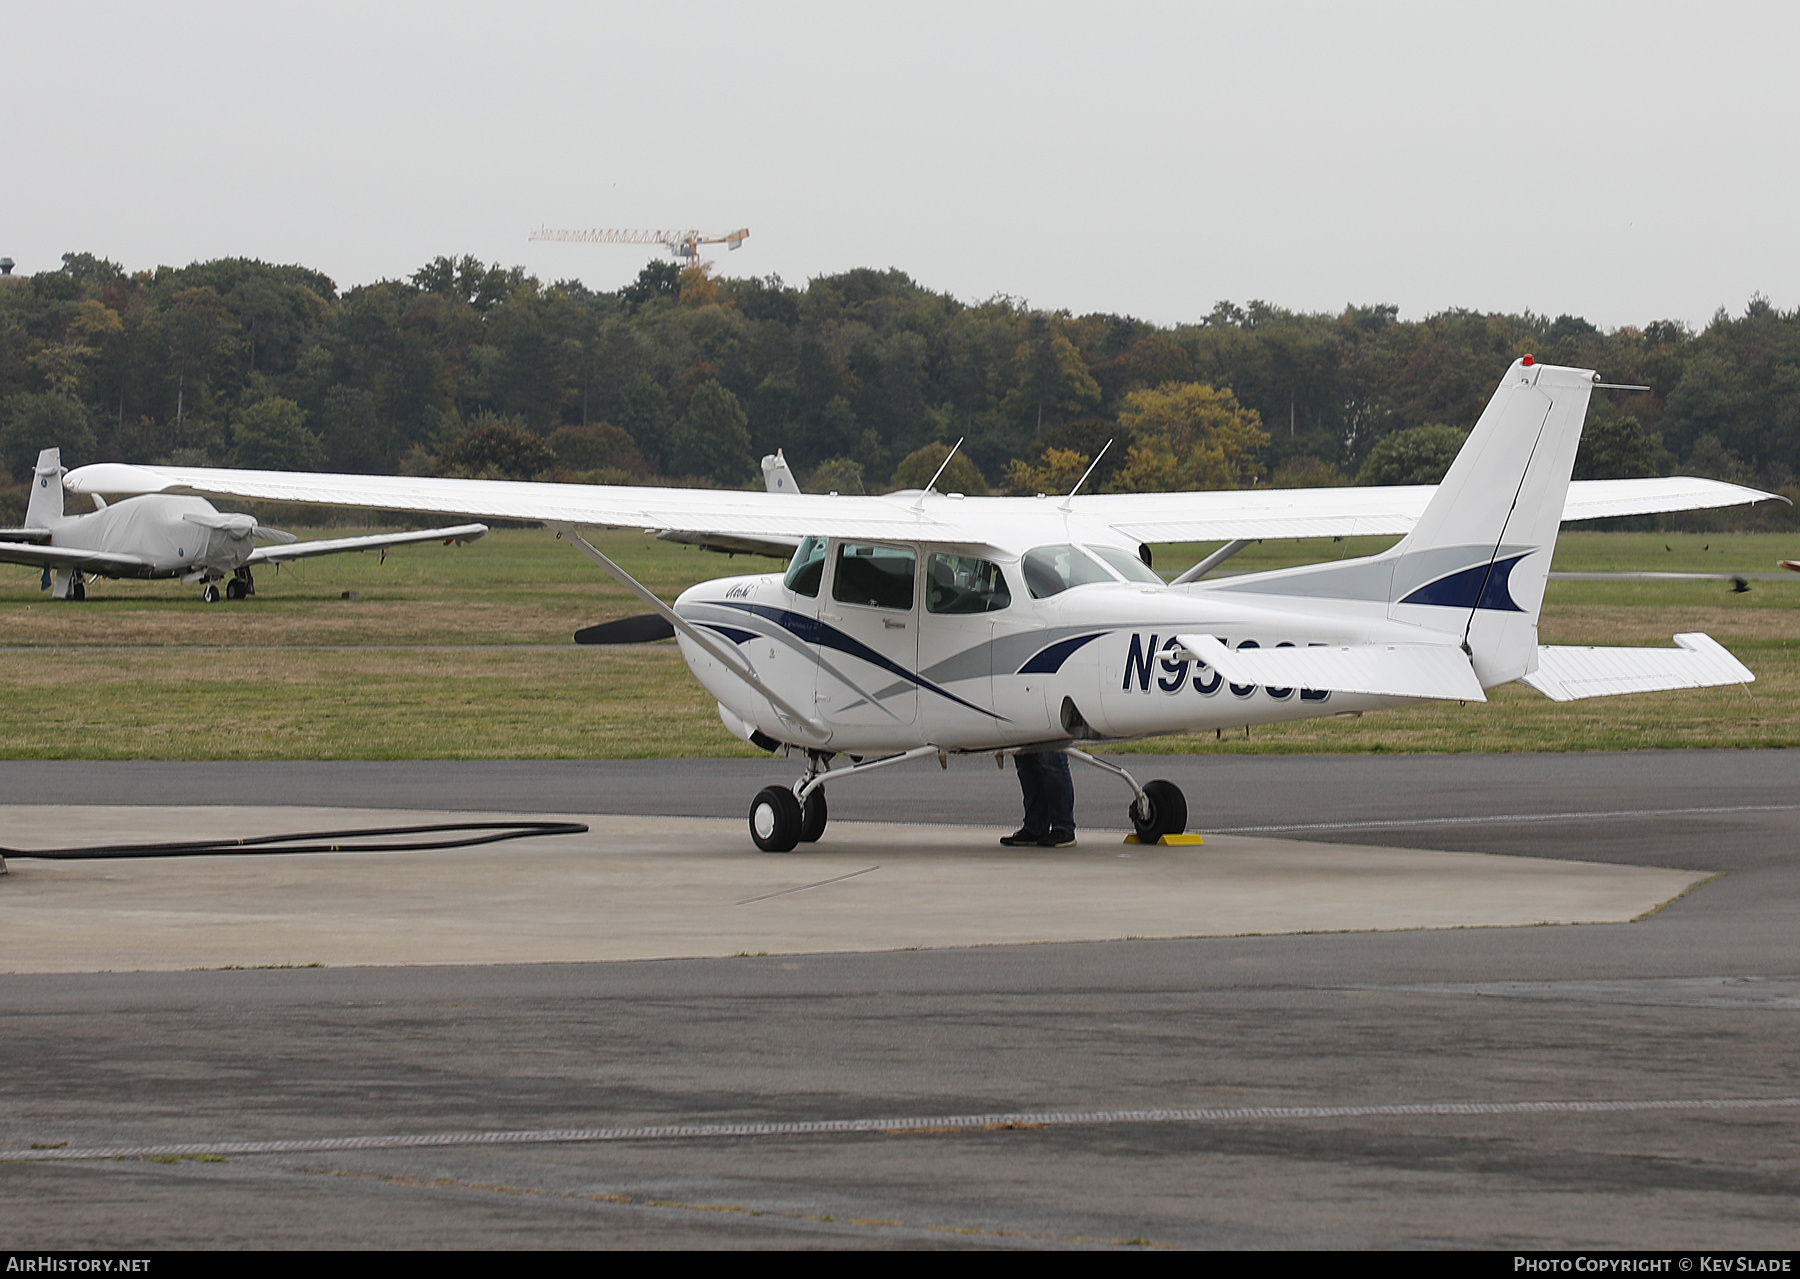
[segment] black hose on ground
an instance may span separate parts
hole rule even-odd
[[[289,854],[415,851],[459,848],[530,837],[587,833],[590,828],[583,823],[548,821],[504,821],[455,823],[386,828],[375,828],[151,844],[121,844],[81,848],[37,849],[0,848],[0,858],[70,860],[175,857],[226,854]],[[346,843],[363,838],[437,834],[451,832],[487,832],[457,838],[410,842]]]

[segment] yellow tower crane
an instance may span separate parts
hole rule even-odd
[[[668,248],[673,255],[688,265],[697,265],[701,246],[723,243],[732,251],[738,249],[750,233],[747,227],[717,235],[705,235],[697,230],[664,230],[596,229],[574,230],[543,227],[530,234],[529,240],[622,244],[660,244]]]

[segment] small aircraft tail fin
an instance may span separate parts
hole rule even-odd
[[[774,454],[764,456],[761,461],[761,467],[767,491],[773,493],[800,493],[800,489],[781,449]]]
[[[35,467],[25,521],[28,528],[47,529],[62,521],[65,515],[62,478],[66,470],[60,462],[60,448],[49,448],[41,450]]]
[[[1519,678],[1536,668],[1537,622],[1595,374],[1588,370],[1535,364],[1527,357],[1513,363],[1414,529],[1385,556],[1393,561],[1388,616],[1443,633],[1459,633],[1484,687]]]
[[[1527,356],[1513,363],[1412,531],[1389,551],[1367,558],[1248,575],[1212,588],[1221,592],[1338,599],[1385,609],[1388,618],[1451,637],[1463,647],[1483,688],[1514,680],[1537,669],[1537,622],[1595,373],[1587,370],[1534,364]]]

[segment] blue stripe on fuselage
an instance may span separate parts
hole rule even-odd
[[[713,623],[700,622],[698,624],[716,632],[729,639],[732,643],[741,645],[758,637],[754,632],[744,630],[740,628],[726,626]]]
[[[1096,632],[1088,635],[1069,638],[1048,646],[1032,656],[1020,668],[1017,674],[1056,674],[1068,658],[1078,650],[1108,632]]]
[[[704,603],[741,610],[776,623],[804,642],[836,650],[874,665],[919,687],[937,694],[957,704],[1000,721],[1008,722],[1005,717],[967,701],[909,671],[869,646],[813,617],[783,609],[737,600],[713,601]]]
[[[1465,569],[1438,579],[1415,590],[1402,600],[1402,604],[1419,604],[1457,608],[1525,612],[1511,597],[1509,586],[1510,573],[1529,552]]]

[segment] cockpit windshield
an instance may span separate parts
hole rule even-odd
[[[792,558],[784,579],[785,586],[794,593],[808,597],[818,597],[826,556],[828,539],[821,537],[807,537],[800,544]]]
[[[1102,545],[1087,545],[1087,549],[1128,580],[1147,584],[1164,585],[1163,579],[1140,559],[1121,549]]]
[[[1021,570],[1030,594],[1037,599],[1049,598],[1073,587],[1097,583],[1113,583],[1117,580],[1092,558],[1075,546],[1064,544],[1040,547],[1026,553],[1022,559]]]

